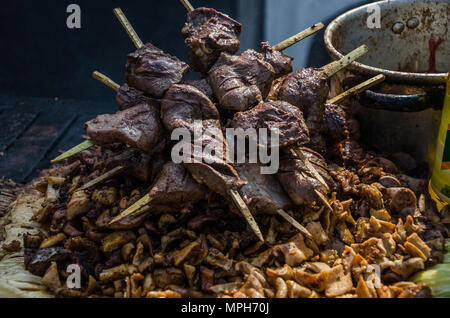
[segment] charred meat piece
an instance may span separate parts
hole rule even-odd
[[[161,112],[163,122],[167,129],[171,131],[177,128],[185,128],[191,133],[192,140],[183,144],[186,148],[191,148],[192,158],[187,158],[189,162],[184,162],[185,167],[189,170],[195,180],[201,184],[205,184],[213,191],[227,197],[230,189],[236,189],[242,186],[244,183],[238,176],[235,170],[228,161],[228,149],[226,141],[223,135],[219,119],[219,114],[213,103],[200,91],[191,85],[173,85],[167,92],[161,104]],[[194,157],[194,144],[202,145],[201,158]],[[199,132],[198,136],[202,140],[196,140],[195,130]],[[210,152],[204,151],[207,147],[212,150]]]
[[[247,50],[238,56],[222,53],[216,63],[209,72],[209,80],[215,95],[218,100],[221,107],[225,109],[230,109],[236,111],[243,111],[255,106],[261,102],[266,97],[269,92],[272,82],[275,78],[275,71],[272,65],[264,59],[263,55],[253,50]]]
[[[132,87],[125,83],[124,85],[120,86],[119,90],[116,96],[116,102],[119,110],[124,110],[132,107],[142,103],[147,103],[151,104],[155,101],[146,96],[143,92]]]
[[[267,128],[271,134],[275,134],[277,132],[273,129],[278,129],[279,147],[286,147],[295,144],[305,144],[309,142],[309,131],[304,121],[302,112],[298,108],[293,106],[286,102],[280,101],[269,102],[261,103],[257,106],[244,112],[240,112],[236,113],[230,125],[234,128],[240,128],[244,129],[253,128]],[[258,144],[262,147],[268,147],[268,143],[259,141]]]
[[[126,80],[127,84],[153,97],[161,97],[167,89],[169,89],[172,85],[180,82],[189,69],[188,65],[177,58],[166,53],[160,49],[154,46],[150,43],[146,43],[142,48],[138,49],[134,52],[127,55],[126,64]]]
[[[246,200],[249,208],[253,213],[262,214],[275,214],[278,209],[286,209],[292,206],[292,202],[283,189],[274,175],[260,173],[260,164],[245,163],[236,165],[236,169],[242,179],[247,182],[240,190],[241,193]]]
[[[328,194],[328,191],[322,183],[311,175],[308,169],[301,160],[291,156],[292,155],[285,155],[280,158],[280,165],[277,177],[280,183],[291,199],[296,205],[307,205],[313,202],[318,202],[319,199],[315,191],[316,190],[324,194]],[[317,153],[304,151],[302,147],[303,152],[308,158],[308,159],[313,165],[330,187],[334,186],[331,176],[327,173],[325,161],[316,154]]]
[[[275,73],[275,78],[278,78],[284,75],[288,74],[292,72],[292,66],[291,61],[292,63],[293,58],[285,55],[281,52],[273,49],[271,45],[267,42],[262,42],[260,46],[260,52],[264,57],[265,61],[271,64],[274,69]]]
[[[192,86],[183,84],[175,84],[167,91],[161,104],[161,116],[163,123],[167,129],[171,131],[177,128],[190,128],[195,120],[219,119],[219,113],[217,109],[207,96],[198,89]]]
[[[158,110],[153,106],[144,103],[116,113],[117,114],[105,114],[97,116],[96,118],[85,123],[84,127],[87,133],[94,143],[100,145],[109,144],[117,142],[128,144],[130,146],[145,151],[149,151],[159,143],[162,139],[163,129],[160,122]]]
[[[311,137],[311,141],[309,147],[321,153],[325,154],[329,158],[342,158],[342,144],[346,142],[349,138],[349,129],[345,111],[339,105],[326,103],[325,106],[323,116],[323,120],[318,131]]]
[[[326,103],[325,105],[323,117],[322,128],[322,134],[325,134],[327,139],[329,139],[334,142],[339,142],[344,140],[348,138],[348,130],[347,125],[346,114],[344,110],[339,105]]]
[[[27,270],[36,275],[42,276],[50,265],[52,261],[53,262],[61,263],[69,259],[71,255],[69,251],[63,248],[59,247],[52,247],[46,248],[39,249],[30,255],[25,255],[25,266]]]
[[[150,180],[152,173],[152,155],[135,149],[126,149],[122,151],[114,154],[106,160],[105,164],[108,169],[113,169],[114,167],[121,166],[125,167],[126,174],[131,176],[141,181],[146,182]]]
[[[195,180],[200,183],[208,186],[208,188],[226,198],[229,198],[229,190],[237,190],[242,187],[245,183],[239,176],[234,167],[224,161],[220,162],[217,161],[212,164],[208,164],[198,161],[183,164],[188,169]]]
[[[151,204],[152,208],[158,211],[163,212],[179,211],[183,208],[192,206],[206,197],[208,193],[208,189],[196,182],[182,165],[171,162],[167,162],[162,168],[161,174],[152,187],[149,194],[152,199]]]
[[[211,8],[200,7],[192,11],[187,14],[187,20],[181,32],[185,39],[185,43],[189,49],[188,55],[192,68],[196,71],[206,73],[216,61],[222,52],[226,52],[232,54],[236,53],[240,45],[239,37],[241,30],[241,24],[231,18],[227,15],[219,12]]]
[[[325,103],[329,92],[329,88],[327,82],[327,77],[323,69],[319,68],[305,68],[288,75],[281,79],[273,87],[276,91],[271,92],[271,97],[276,99],[285,101],[300,108],[305,115],[307,125],[312,136],[314,134],[319,130],[322,120],[325,108]]]
[[[214,94],[212,89],[207,78],[203,78],[205,79],[191,80],[185,80],[180,83],[193,86],[198,89],[204,94],[211,100],[214,98]]]

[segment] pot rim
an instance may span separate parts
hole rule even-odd
[[[417,73],[396,71],[388,70],[363,64],[358,62],[353,62],[349,65],[349,69],[362,74],[375,75],[382,74],[386,76],[386,80],[407,83],[412,83],[416,84],[420,83],[433,84],[442,84],[446,82],[448,73]],[[386,3],[392,2],[392,0],[382,0],[357,7],[340,15],[333,20],[327,27],[324,34],[324,40],[326,48],[331,57],[336,60],[342,58],[344,55],[339,52],[332,44],[332,39],[333,35],[346,18],[353,15],[358,14],[361,12],[366,12],[367,7],[375,5],[382,5]],[[412,0],[398,0],[399,3],[422,2],[439,2],[448,3],[447,1],[429,0],[422,1]]]

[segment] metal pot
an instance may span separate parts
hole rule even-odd
[[[437,1],[401,0],[393,1],[389,0],[376,2],[353,9],[334,19],[327,27],[324,38],[328,52],[333,59],[338,59],[364,42],[370,47],[367,54],[331,79],[331,94],[339,94],[343,89],[343,84],[348,76],[369,77],[382,73],[387,77],[385,83],[362,93],[360,97],[361,110],[359,118],[362,129],[362,136],[364,143],[373,145],[387,152],[407,151],[419,161],[432,161],[440,115],[444,94],[444,85],[447,73],[450,69],[450,55],[449,22],[450,2],[445,0]],[[428,73],[430,59],[429,40],[443,38],[443,43],[439,45],[435,53],[435,62],[437,73]],[[380,13],[380,26],[368,23],[376,14]]]

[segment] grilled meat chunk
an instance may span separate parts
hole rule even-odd
[[[218,100],[221,107],[237,111],[243,111],[255,106],[261,102],[267,95],[270,89],[272,81],[275,79],[275,71],[271,64],[265,60],[262,54],[252,50],[247,50],[238,56],[222,53],[216,63],[209,72],[209,80],[215,95]]]
[[[152,172],[152,154],[129,148],[114,154],[106,160],[105,164],[108,169],[113,169],[114,167],[121,166],[125,167],[126,174],[144,182],[148,182],[151,178]]]
[[[161,104],[161,115],[162,121],[166,128],[171,131],[177,128],[190,128],[195,120],[219,119],[219,113],[217,109],[207,96],[194,86],[182,84],[175,84],[167,91]]]
[[[70,252],[64,248],[58,247],[52,247],[48,248],[36,249],[31,255],[25,255],[25,266],[27,270],[36,275],[42,276],[46,271],[53,261],[54,262],[60,263],[70,259]]]
[[[323,70],[319,68],[305,68],[293,73],[285,76],[273,86],[273,90],[270,94],[272,98],[285,101],[300,108],[305,115],[306,122],[311,134],[312,135],[318,132],[323,116],[325,108],[325,103],[329,92],[329,88],[327,82],[327,77]]]
[[[172,131],[177,128],[183,128],[188,129],[192,137],[191,144],[183,144],[184,146],[192,149],[191,153],[193,157],[189,158],[189,162],[184,162],[185,167],[188,169],[196,181],[202,184],[206,184],[211,190],[228,198],[228,193],[231,188],[236,189],[242,186],[244,183],[238,176],[235,170],[228,161],[228,148],[221,127],[219,120],[219,114],[213,103],[199,90],[192,86],[179,84],[173,86],[166,93],[161,105],[162,120],[167,129]],[[195,158],[194,153],[194,144],[202,145],[201,158]],[[209,152],[203,151],[207,148],[213,150]],[[195,130],[199,132],[198,136],[194,135]],[[202,138],[198,141],[194,138]]]
[[[188,65],[177,58],[166,53],[150,43],[146,43],[142,48],[138,49],[134,52],[127,55],[126,64],[126,80],[127,84],[153,97],[161,97],[167,89],[169,89],[172,85],[180,82],[189,69]]]
[[[180,211],[182,208],[191,207],[196,203],[207,197],[208,189],[198,183],[193,179],[182,165],[171,162],[167,162],[162,168],[161,174],[152,187],[149,193],[151,198],[152,198],[151,205],[153,209],[162,212]]]
[[[116,102],[119,110],[127,109],[142,103],[147,103],[151,104],[155,102],[148,97],[141,91],[134,88],[125,83],[124,85],[120,86],[119,90],[116,96]]]
[[[274,175],[260,173],[260,164],[245,163],[236,165],[236,169],[242,179],[247,182],[240,190],[240,192],[243,196],[249,208],[253,213],[262,214],[275,214],[278,209],[287,209],[292,206],[292,202],[283,189]]]
[[[240,45],[239,37],[241,30],[241,24],[231,18],[227,15],[219,12],[211,8],[200,7],[192,11],[187,14],[187,20],[181,32],[185,39],[185,43],[189,49],[188,55],[190,64],[195,71],[206,73],[216,61],[222,52],[226,52],[232,54],[236,53]]]
[[[285,55],[281,52],[273,49],[271,45],[267,42],[262,42],[260,46],[260,51],[264,58],[266,62],[270,63],[274,69],[275,73],[275,78],[278,78],[284,75],[288,74],[292,72],[292,66],[291,61],[292,63],[293,58]]]
[[[304,121],[302,111],[286,102],[280,101],[273,101],[271,102],[261,103],[257,106],[244,112],[240,112],[236,113],[230,125],[234,128],[240,128],[244,129],[253,128],[267,128],[272,134],[277,133],[273,130],[278,128],[279,147],[286,147],[295,144],[305,144],[309,142],[309,131]],[[259,141],[258,144],[262,147],[268,147],[268,143]]]
[[[185,80],[180,83],[193,86],[198,89],[204,94],[211,100],[214,98],[214,94],[212,89],[207,78],[202,78],[204,79],[192,80]]]
[[[312,175],[302,161],[290,155],[285,155],[280,158],[280,167],[277,176],[278,180],[293,202],[297,205],[306,205],[318,200],[318,197],[314,190],[316,190],[324,194],[328,194],[328,191],[323,184]],[[326,167],[326,163],[317,153],[306,151],[302,148],[303,152],[330,187],[334,187],[334,183],[331,177],[325,169]]]
[[[84,124],[85,130],[94,143],[100,145],[118,142],[127,144],[132,147],[145,151],[149,151],[159,143],[162,139],[163,129],[159,119],[159,112],[154,106],[144,103],[116,113],[117,114],[102,114]]]

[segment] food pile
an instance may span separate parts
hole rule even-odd
[[[200,80],[183,80],[189,65],[149,43],[141,46],[126,58],[126,83],[117,88],[118,113],[101,115],[84,124],[87,134],[93,146],[53,165],[31,184],[45,196],[45,202],[35,219],[42,224],[42,235],[24,235],[25,265],[29,272],[42,277],[41,282],[55,295],[61,297],[292,297],[430,297],[429,291],[425,286],[406,281],[412,274],[441,261],[444,250],[444,239],[449,235],[448,212],[439,214],[433,201],[428,194],[426,180],[410,176],[418,164],[409,156],[401,153],[386,155],[365,151],[358,143],[359,134],[358,123],[344,106],[327,103],[329,91],[327,80],[330,75],[325,68],[306,68],[292,73],[291,59],[264,41],[259,52],[249,49],[237,56],[241,24],[211,8],[198,8],[187,13],[187,21],[182,31],[189,52],[190,66],[200,72]],[[280,168],[274,175],[260,173],[261,164],[250,163],[236,164],[227,157],[229,145],[223,135],[202,141],[204,146],[219,142],[224,150],[222,154],[210,154],[188,163],[176,164],[170,159],[173,145],[169,135],[177,128],[184,128],[193,133],[197,129],[215,128],[221,135],[226,127],[241,128],[279,128]],[[71,273],[66,270],[71,263],[80,267],[81,286],[72,289],[66,284]],[[253,216],[243,218],[240,208],[245,205]]]

